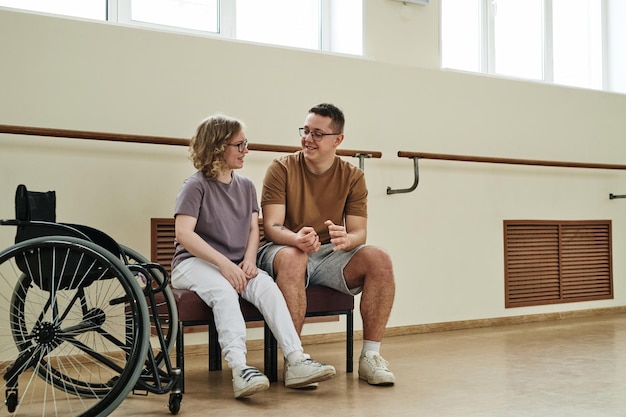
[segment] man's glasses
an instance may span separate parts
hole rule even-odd
[[[227,142],[226,146],[236,146],[238,151],[238,152],[242,153],[244,150],[248,148],[248,140],[246,139],[245,141],[235,144],[228,144]]]
[[[310,133],[312,139],[316,142],[320,142],[324,137],[324,136],[333,135],[338,135],[342,133],[338,132],[340,133],[324,133],[320,131],[312,131],[306,128],[299,128],[299,133],[302,138],[306,138]]]

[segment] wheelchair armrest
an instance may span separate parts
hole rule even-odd
[[[64,236],[74,237],[86,240],[91,241],[88,235],[71,225],[60,223],[44,221],[25,221],[15,220],[14,225],[18,226],[18,230],[16,240],[22,241],[32,237],[51,236],[59,235]]]
[[[29,221],[13,219],[0,219],[0,226],[7,226],[30,227],[28,226],[39,227],[58,229],[64,233],[60,233],[64,235],[71,232],[71,236],[78,237],[83,239],[90,240],[87,235],[72,225],[53,222],[41,221]]]

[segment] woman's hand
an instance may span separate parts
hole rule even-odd
[[[219,266],[220,272],[239,294],[246,289],[248,279],[245,272],[237,265],[230,261],[229,261]]]
[[[240,269],[245,273],[247,279],[249,280],[257,276],[258,274],[258,269],[255,263],[253,262],[248,261],[244,259],[239,265]]]

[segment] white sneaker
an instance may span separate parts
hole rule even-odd
[[[244,367],[238,374],[234,375],[233,380],[234,398],[240,398],[249,396],[257,392],[268,389],[270,385],[269,379],[255,367]]]
[[[314,387],[315,383],[329,379],[335,376],[336,372],[334,367],[314,360],[305,354],[301,360],[293,364],[286,363],[284,369],[284,378],[285,386],[289,388],[295,388]]]
[[[313,390],[318,388],[319,386],[319,382],[315,382],[305,385],[296,387],[292,387],[290,388],[305,390]]]
[[[368,351],[360,358],[359,365],[359,378],[365,380],[372,385],[393,385],[395,382],[395,376],[388,368],[388,363],[379,353],[372,351]]]

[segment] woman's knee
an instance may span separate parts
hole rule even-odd
[[[277,289],[276,284],[273,278],[266,273],[259,273],[257,276],[247,282],[246,290],[240,294],[245,300],[248,294],[262,294],[272,290]]]
[[[239,295],[233,287],[229,285],[213,285],[215,286],[208,287],[196,288],[195,291],[205,302],[209,307],[214,308],[217,306],[235,306],[239,309]]]

